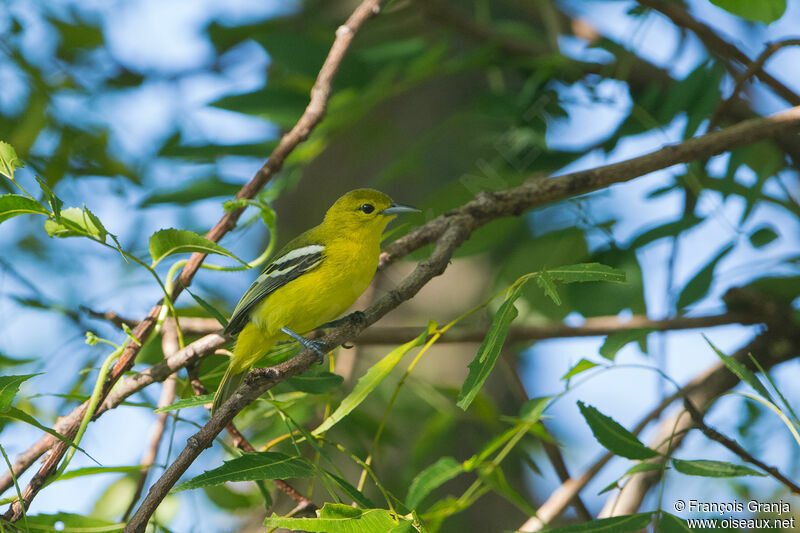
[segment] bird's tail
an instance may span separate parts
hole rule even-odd
[[[214,396],[212,410],[212,415],[232,396],[235,391],[242,383],[247,373],[247,370],[237,372],[233,370],[235,365],[230,364],[227,369],[225,374]]]

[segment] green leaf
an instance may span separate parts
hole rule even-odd
[[[742,465],[738,465],[720,461],[712,460],[688,460],[672,459],[672,464],[676,471],[687,475],[709,477],[720,477],[757,476],[765,476],[767,475]]]
[[[658,526],[654,529],[660,533],[691,533],[695,530],[689,528],[686,521],[672,514],[662,511]]]
[[[564,283],[583,282],[602,281],[618,283],[624,283],[626,279],[625,272],[600,263],[584,263],[572,265],[563,266],[553,269],[548,269],[547,272],[555,279]]]
[[[635,341],[641,341],[645,339],[649,333],[656,331],[655,328],[633,328],[635,329],[624,330],[608,335],[599,351],[600,355],[607,359],[613,361],[618,351],[628,344]]]
[[[586,359],[582,359],[577,363],[566,373],[562,376],[561,380],[568,380],[578,374],[596,367],[599,366],[598,364],[593,362]]]
[[[552,397],[553,396],[546,396],[529,399],[520,407],[520,419],[526,422],[538,422],[541,418]]]
[[[285,528],[291,531],[302,531],[314,533],[385,533],[397,527],[402,518],[396,519],[387,509],[359,509],[343,504],[325,503],[324,507],[317,511],[318,518],[285,518],[275,514],[265,519],[264,526],[272,528]]]
[[[112,473],[125,473],[139,471],[143,469],[142,465],[130,465],[132,466],[96,467],[89,467],[81,468],[69,471],[57,477],[56,480],[63,480],[86,476],[90,475]]]
[[[8,356],[0,352],[0,368],[5,367],[9,367],[23,365],[38,360],[34,358],[20,359],[16,359]]]
[[[736,359],[725,354],[720,350],[703,334],[704,339],[721,360],[726,367],[742,381],[751,386],[758,394],[771,403],[775,404],[769,392],[755,374],[742,363]]]
[[[155,413],[167,412],[175,410],[207,405],[213,402],[213,394],[208,394],[204,395],[196,396],[179,400],[167,406],[157,408],[152,411]]]
[[[13,194],[0,195],[0,223],[13,217],[24,214],[31,213],[45,215],[49,215],[47,209],[39,203],[25,196]]]
[[[615,517],[594,520],[555,529],[547,529],[546,533],[625,533],[637,531],[645,529],[649,524],[652,518],[652,513],[639,513],[639,514],[619,516]]]
[[[786,9],[786,0],[709,0],[715,5],[737,16],[751,21],[769,24],[781,18]]]
[[[49,186],[46,181],[37,176],[36,179],[53,212],[55,220],[58,221],[61,216],[61,207],[63,206],[63,202],[57,197]]]
[[[340,386],[345,379],[340,375],[328,372],[320,372],[319,374],[310,376],[302,375],[294,376],[286,381],[288,385],[298,391],[314,394],[322,394]]]
[[[375,504],[360,491],[344,479],[324,469],[323,473],[332,481],[360,507],[368,509],[375,507]]]
[[[640,462],[628,469],[624,474],[601,490],[598,494],[599,495],[619,487],[618,482],[626,477],[637,473],[661,470],[667,467],[660,463],[646,462]]]
[[[144,198],[138,206],[145,207],[155,205],[169,203],[180,205],[187,205],[202,200],[218,197],[229,197],[234,195],[241,189],[241,185],[233,183],[227,183],[215,177],[210,179],[193,180],[183,187],[166,191],[158,191],[151,194]]]
[[[15,407],[11,406],[0,412],[0,417],[19,421],[33,426],[53,436],[68,445],[75,448],[88,456],[88,454],[81,448],[71,441],[52,429],[38,422],[34,417]]]
[[[3,411],[10,407],[18,391],[20,386],[25,381],[42,373],[38,373],[36,374],[22,375],[0,376],[0,411]]]
[[[18,158],[15,150],[13,146],[4,141],[0,141],[0,174],[2,174],[13,180],[16,168],[24,167],[22,161]]]
[[[305,478],[314,476],[314,468],[303,458],[275,452],[253,452],[224,462],[223,466],[206,472],[192,479],[177,486],[172,490],[175,492],[215,485],[230,481],[249,481],[269,479]]]
[[[486,485],[520,509],[525,515],[532,516],[536,515],[536,510],[517,490],[512,487],[500,466],[493,465],[479,471],[479,477]]]
[[[562,302],[552,277],[548,271],[542,271],[536,278],[537,285],[541,287],[545,293],[556,305],[560,306]]]
[[[47,220],[45,223],[45,231],[52,237],[66,238],[67,237],[86,236],[93,237],[104,242],[108,233],[98,218],[87,208],[82,208],[70,207],[60,211],[60,217],[58,221],[54,220]]]
[[[777,232],[770,226],[763,226],[749,234],[749,239],[753,247],[758,248],[765,246],[775,240],[778,236]]]
[[[221,311],[220,311],[205,300],[195,294],[187,288],[185,290],[191,295],[194,300],[214,318],[220,323],[223,328],[228,326],[228,321]]]
[[[685,285],[679,296],[677,304],[678,308],[683,308],[699,300],[704,297],[710,288],[713,280],[714,270],[718,262],[734,248],[733,244],[726,247],[720,252]]]
[[[186,230],[182,230],[170,228],[159,230],[150,237],[149,242],[149,248],[153,261],[152,266],[156,265],[167,256],[182,253],[190,253],[194,252],[219,254],[224,256],[229,257],[246,264],[229,251],[217,244],[196,233]]]
[[[117,523],[105,520],[67,513],[58,513],[56,514],[48,514],[30,515],[26,516],[28,529],[32,533],[51,533],[55,531],[70,533],[110,533],[124,530],[125,523]]]
[[[497,312],[476,356],[469,365],[469,372],[459,394],[457,404],[461,409],[466,410],[472,402],[493,369],[506,338],[511,324],[518,314],[514,303],[521,293],[524,284],[520,283],[509,292]]]
[[[431,492],[446,482],[452,479],[464,471],[463,465],[451,457],[442,457],[415,476],[409,487],[405,502],[409,509],[416,509],[426,496]]]
[[[638,248],[657,240],[667,237],[674,237],[692,228],[705,220],[705,219],[693,215],[681,217],[680,219],[657,226],[647,230],[635,237],[631,243],[629,248]]]
[[[436,326],[435,322],[431,322],[426,330],[414,339],[394,349],[369,369],[358,381],[352,392],[345,397],[333,413],[312,431],[312,435],[319,435],[327,431],[345,417],[363,401],[389,374],[407,352],[424,343]]]
[[[605,447],[617,455],[631,459],[648,459],[659,455],[657,452],[647,447],[634,435],[611,418],[601,413],[595,408],[579,401],[578,405],[582,415],[590,427],[595,438]]]

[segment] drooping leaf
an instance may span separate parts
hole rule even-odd
[[[536,278],[536,283],[542,288],[545,293],[556,305],[560,306],[562,302],[555,284],[552,277],[548,271],[542,271]]]
[[[778,238],[778,234],[772,227],[767,225],[755,230],[749,235],[749,239],[753,247],[760,248],[765,246]]]
[[[360,507],[365,509],[374,508],[375,504],[360,491],[344,479],[326,470],[323,473],[332,481]]]
[[[156,413],[166,412],[206,405],[213,402],[213,394],[206,394],[182,399],[172,403],[172,404],[154,409],[153,412]]]
[[[49,214],[46,208],[37,202],[25,196],[13,194],[0,195],[0,223],[15,216],[29,213],[45,215]]]
[[[58,198],[46,182],[41,178],[37,176],[36,179],[53,212],[55,220],[58,221],[61,215],[61,207],[63,206],[63,202]]]
[[[657,452],[645,446],[637,437],[611,418],[603,414],[593,407],[578,401],[580,411],[599,443],[617,455],[631,459],[648,459],[659,455]]]
[[[688,460],[672,459],[672,464],[676,471],[687,475],[709,477],[725,477],[752,476],[765,476],[767,475],[743,465],[738,465],[716,460]]]
[[[194,300],[214,318],[220,323],[223,328],[228,326],[228,321],[221,311],[220,311],[215,307],[199,296],[195,294],[187,288],[185,290],[191,295]]]
[[[655,328],[633,328],[635,329],[624,330],[608,335],[599,350],[600,355],[607,359],[613,361],[616,355],[623,347],[632,342],[641,341],[646,338],[648,334],[654,332]]]
[[[680,310],[704,297],[710,288],[714,277],[714,270],[719,262],[734,248],[733,244],[727,246],[720,252],[690,280],[686,283],[679,296],[677,305]]]
[[[232,258],[245,264],[232,253],[221,246],[196,233],[186,230],[182,230],[170,228],[160,230],[153,234],[149,240],[149,248],[154,266],[166,257],[172,255],[182,253],[190,253],[197,252],[202,253],[217,254]]]
[[[546,533],[625,533],[639,531],[645,529],[649,524],[652,519],[652,513],[639,513],[639,514],[619,516],[610,518],[598,519],[554,529],[548,529]]]
[[[42,374],[40,373],[36,374],[3,376],[0,376],[0,411],[6,410],[12,403],[22,383],[31,378]]]
[[[53,436],[68,445],[75,448],[88,456],[84,450],[71,441],[52,429],[38,422],[34,417],[15,407],[11,406],[0,412],[0,417],[18,421],[31,425]]]
[[[715,5],[737,16],[751,21],[769,24],[781,18],[785,11],[787,5],[786,0],[761,0],[757,1],[747,0],[709,0]]]
[[[386,533],[397,527],[404,519],[394,516],[386,509],[361,509],[342,504],[326,503],[321,510],[317,510],[317,518],[285,518],[275,514],[265,519],[264,526],[271,528],[285,528],[291,531],[302,531],[316,533]]]
[[[446,482],[452,479],[464,471],[463,465],[452,457],[446,456],[440,458],[433,464],[429,466],[415,476],[409,487],[405,502],[410,509],[417,509],[422,500],[431,492]]]
[[[333,413],[311,432],[315,436],[325,432],[339,422],[361,403],[389,374],[407,352],[424,343],[435,327],[435,323],[431,322],[426,330],[416,338],[394,349],[369,369],[358,381],[352,392],[345,397]]]
[[[568,380],[578,374],[596,367],[599,366],[598,364],[593,362],[586,359],[582,359],[577,363],[560,378],[563,380]]]
[[[320,372],[319,374],[307,376],[302,374],[294,376],[286,381],[288,385],[298,391],[314,394],[323,394],[333,389],[339,387],[345,379],[340,375],[328,372]]]
[[[508,293],[504,301],[499,308],[485,337],[474,359],[469,365],[469,373],[463,384],[457,400],[457,405],[464,410],[468,408],[482,387],[494,367],[509,330],[511,324],[518,314],[514,303],[521,293],[523,284],[518,284]]]
[[[751,386],[764,399],[774,404],[774,402],[769,392],[757,376],[742,363],[736,359],[725,354],[720,350],[704,335],[704,339],[721,360],[725,366],[741,380]]]
[[[177,486],[172,490],[175,492],[209,486],[231,481],[248,481],[268,479],[306,478],[314,476],[314,469],[305,459],[274,452],[253,452],[224,462],[223,466],[213,469]]]

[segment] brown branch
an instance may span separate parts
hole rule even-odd
[[[743,313],[727,313],[723,314],[698,317],[681,317],[659,320],[652,320],[645,316],[637,315],[626,321],[621,321],[615,316],[595,317],[586,319],[582,326],[568,326],[560,322],[536,326],[516,326],[509,329],[508,342],[532,341],[555,338],[602,336],[635,329],[651,329],[655,331],[663,331],[705,328],[733,324],[757,324],[765,321],[765,317],[759,315]],[[424,327],[373,327],[366,330],[355,340],[357,344],[390,345],[405,342],[416,335]],[[446,332],[438,342],[463,343],[481,343],[485,338],[487,330],[481,329],[454,328]]]
[[[127,520],[134,509],[143,491],[150,470],[156,459],[166,427],[169,412],[159,412],[151,431],[150,443],[141,460],[142,467],[133,496],[129,505],[122,518],[123,522]],[[173,356],[180,348],[176,329],[173,323],[173,327],[165,327],[162,331],[162,349],[165,357]],[[165,407],[173,403],[176,397],[177,382],[175,374],[164,381],[158,403],[158,407]]]
[[[299,120],[291,130],[283,135],[266,162],[251,180],[237,193],[236,198],[252,198],[282,167],[285,160],[297,146],[307,138],[324,117],[332,88],[332,83],[356,33],[364,21],[380,11],[381,0],[364,0],[343,25],[337,29],[335,39],[311,90],[309,103]],[[22,517],[22,505],[27,506],[52,474],[66,451],[66,447],[62,443],[54,447],[42,466],[25,489],[23,495],[23,502],[13,503],[5,515],[12,522]],[[135,358],[141,347],[138,343],[129,343],[110,373],[104,385],[101,398],[105,398],[117,381],[133,366]],[[207,254],[194,253],[182,271],[170,297],[175,301],[184,288],[190,285],[193,278]],[[217,242],[228,232],[234,228],[245,208],[228,211],[206,235],[209,240]],[[155,304],[144,319],[132,330],[136,339],[148,339],[153,329],[162,306],[162,300]],[[76,408],[72,414],[79,414],[77,422],[66,429],[65,436],[72,437],[77,430],[80,418],[88,407],[88,402]]]
[[[749,57],[735,46],[720,36],[713,28],[691,16],[688,12],[675,3],[666,2],[662,0],[639,0],[640,4],[659,12],[666,16],[677,26],[691,30],[703,43],[708,50],[727,60],[732,60],[747,68],[752,62]],[[775,93],[793,106],[800,106],[800,96],[791,89],[775,78],[761,69],[757,69],[755,74],[761,81],[772,89]]]
[[[704,421],[704,416],[692,403],[689,398],[684,398],[684,409],[688,412],[697,428],[709,439],[718,442],[745,461],[754,465],[768,473],[774,478],[789,488],[791,492],[800,495],[800,487],[784,475],[775,467],[770,466],[758,459],[748,452],[737,442],[729,438],[710,427]]]

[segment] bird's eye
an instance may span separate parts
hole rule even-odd
[[[375,208],[372,204],[365,203],[359,207],[359,210],[364,212],[365,214],[369,214],[373,212]]]

